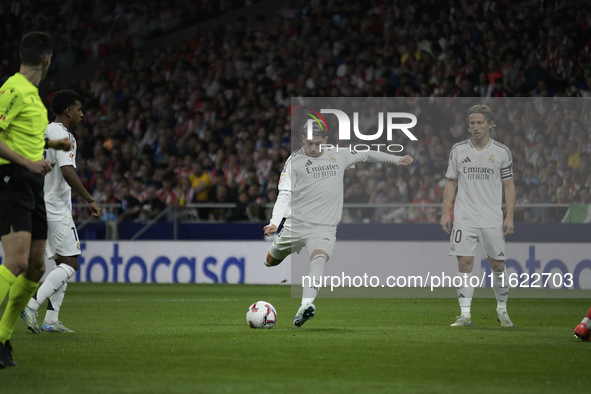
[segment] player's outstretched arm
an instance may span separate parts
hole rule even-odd
[[[411,155],[406,155],[402,157],[398,163],[399,166],[407,166],[413,163],[414,161],[414,160]]]
[[[48,147],[56,150],[69,151],[73,149],[73,143],[70,138],[66,137],[61,139],[55,140],[47,140],[47,145]]]
[[[514,233],[514,212],[516,197],[514,182],[513,177],[504,181],[503,182],[505,192],[506,212],[506,217],[504,221],[504,235],[509,235]]]
[[[291,191],[285,190],[280,190],[280,191],[274,206],[270,224],[264,227],[264,235],[268,236],[276,232],[290,204],[291,200]]]
[[[3,141],[0,141],[0,157],[10,161],[11,162],[22,166],[26,168],[32,172],[40,175],[44,175],[51,171],[52,167],[48,161],[44,159],[39,160],[34,162],[26,158],[10,149]],[[4,130],[0,129],[0,133]]]
[[[446,183],[444,188],[443,199],[443,206],[441,219],[440,223],[442,230],[449,234],[451,231],[451,222],[450,213],[451,204],[455,196],[457,185],[457,179],[447,178]]]
[[[406,166],[412,163],[414,160],[410,155],[400,156],[378,151],[368,150],[370,151],[358,152],[352,152],[352,155],[348,158],[349,162],[348,165],[352,165],[358,162],[393,163],[402,166]]]
[[[73,189],[89,203],[89,207],[91,210],[93,217],[98,218],[101,216],[101,209],[83,185],[78,176],[73,166],[69,165],[65,165],[60,167],[60,169],[64,178],[70,187]]]

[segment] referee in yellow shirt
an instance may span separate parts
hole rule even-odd
[[[45,141],[44,135],[48,120],[47,111],[38,94],[38,84],[46,76],[51,60],[53,43],[49,35],[41,32],[31,32],[23,37],[20,47],[21,66],[19,72],[8,79],[0,88],[0,234],[4,252],[4,260],[0,268],[0,305],[8,294],[8,303],[0,321],[0,368],[19,365],[12,359],[11,335],[18,318],[36,289],[45,269],[44,262],[45,245],[47,234],[47,226],[43,187],[44,175],[53,169],[51,164],[43,158],[44,147],[69,151],[72,147],[69,138],[53,141]]]

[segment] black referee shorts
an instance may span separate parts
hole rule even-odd
[[[47,221],[43,189],[44,183],[44,177],[30,172],[25,168],[16,164],[8,164],[6,165],[0,165],[0,237],[8,234],[11,230],[18,231],[26,231],[32,234],[32,239],[39,239],[46,240],[47,236]]]

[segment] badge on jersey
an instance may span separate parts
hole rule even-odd
[[[494,155],[490,155],[489,159],[488,157],[488,162],[491,164],[495,163],[495,159]]]

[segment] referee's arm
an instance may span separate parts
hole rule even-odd
[[[42,159],[34,162],[26,158],[10,149],[4,142],[0,140],[0,157],[10,161],[11,162],[22,166],[26,168],[30,171],[37,174],[44,175],[49,172],[52,168],[48,160]],[[0,133],[5,131],[0,128]]]

